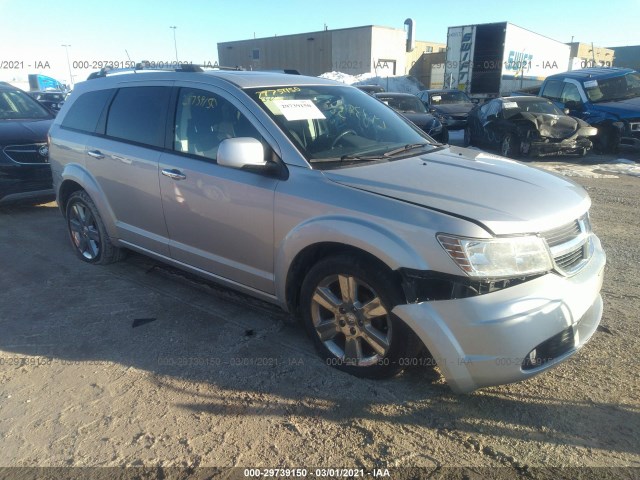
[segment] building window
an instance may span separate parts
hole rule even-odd
[[[259,60],[260,58],[260,50],[258,49],[253,49],[252,52],[252,60]]]
[[[425,50],[425,53],[432,53],[433,51],[433,46],[427,46]]]

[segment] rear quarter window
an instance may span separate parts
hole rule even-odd
[[[118,91],[111,105],[107,119],[106,132],[107,136],[146,145],[157,147],[164,147],[166,119],[171,90],[170,87],[126,87]]]
[[[88,92],[81,95],[72,105],[61,123],[61,127],[89,133],[94,133],[98,123],[107,103],[113,94],[114,89],[107,89]]]

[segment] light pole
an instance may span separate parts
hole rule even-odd
[[[171,26],[169,27],[173,30],[174,44],[176,60],[176,65],[178,62],[178,53],[177,49],[176,32],[177,26]]]
[[[69,59],[68,48],[72,46],[68,44],[66,44],[60,45],[65,48],[67,61],[69,73],[69,79],[71,87],[72,89],[73,87],[73,79],[71,71],[70,61]]]

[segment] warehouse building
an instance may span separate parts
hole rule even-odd
[[[635,46],[631,46],[611,47],[609,48],[615,52],[615,61],[614,66],[619,67],[630,68],[640,72],[640,44]]]
[[[419,73],[423,55],[446,50],[446,43],[415,41],[415,24],[410,18],[405,21],[406,30],[374,25],[278,36],[218,43],[218,57],[221,65],[230,66],[239,66],[249,70],[279,70],[292,69],[306,75],[318,76],[325,72],[338,71],[352,75],[372,72],[380,76],[410,74],[412,70]]]

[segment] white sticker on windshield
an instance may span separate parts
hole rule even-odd
[[[438,95],[435,95],[431,97],[432,101],[437,102],[439,102],[442,98],[442,97]]]
[[[504,108],[518,108],[518,103],[516,102],[504,102],[503,104]]]
[[[297,120],[322,119],[326,118],[324,115],[311,100],[305,99],[307,100],[274,100],[273,102],[288,121]]]
[[[585,81],[583,84],[585,88],[594,88],[598,87],[598,81],[596,80],[588,80],[590,81]]]

